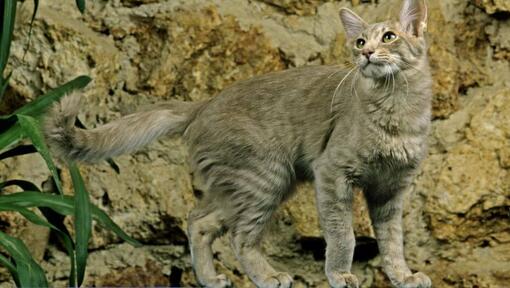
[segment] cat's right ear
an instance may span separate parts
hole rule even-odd
[[[339,13],[342,22],[347,36],[347,38],[351,39],[356,37],[360,35],[364,29],[365,30],[368,25],[364,20],[352,11],[346,8],[342,8]]]

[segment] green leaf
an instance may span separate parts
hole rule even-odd
[[[19,142],[23,137],[23,132],[19,124],[19,123],[16,122],[5,131],[0,133],[0,151],[1,151],[10,147],[11,147]]]
[[[16,268],[12,262],[4,256],[1,253],[0,255],[0,265],[2,265],[7,268],[9,272],[13,278],[17,287],[21,287],[19,280],[18,274]]]
[[[47,166],[51,173],[55,181],[56,186],[58,191],[63,195],[63,190],[59,175],[56,167],[52,159],[48,149],[44,141],[44,137],[40,130],[38,121],[34,118],[29,116],[21,115],[17,115],[19,124],[23,130],[24,134],[30,138],[33,144],[45,161]]]
[[[33,28],[33,24],[37,13],[39,4],[39,0],[34,0],[34,8],[29,26],[28,38],[26,47],[22,58],[22,62],[23,62],[28,51],[30,46],[32,33]]]
[[[49,106],[54,102],[58,100],[63,96],[74,90],[84,88],[92,79],[87,76],[80,76],[63,85],[50,91],[44,95],[37,98],[33,101],[16,110],[13,114],[20,115],[26,115],[34,117],[38,117],[42,115]],[[0,117],[0,119],[7,117],[5,115],[4,117]]]
[[[25,262],[17,263],[17,270],[20,280],[20,287],[49,287],[45,275],[44,270],[33,260],[29,263]]]
[[[55,231],[56,235],[66,250],[70,259],[71,267],[69,278],[69,287],[76,287],[76,281],[77,283],[76,275],[76,271],[75,250],[74,252],[75,247],[74,243],[70,234],[63,222],[64,216],[60,215],[53,210],[49,208],[43,207],[39,207],[39,209],[48,221],[50,223],[59,229]]]
[[[76,265],[74,248],[75,246],[73,242],[69,232],[63,223],[63,216],[59,217],[60,215],[51,208],[43,207],[38,207],[41,212],[51,225],[55,226],[57,229],[55,231],[58,238],[61,242],[67,251],[70,258],[71,268],[69,279],[69,287],[76,287]],[[16,180],[10,180],[0,183],[0,192],[4,187],[13,186],[18,186],[24,190],[28,190],[39,191],[36,193],[42,193],[36,185],[28,181],[14,179]],[[8,204],[0,204],[0,207],[5,206],[11,207],[14,206],[19,207],[17,204],[11,204],[17,202],[13,202]],[[20,286],[18,282],[17,284],[18,288]],[[14,279],[15,275],[12,275]]]
[[[76,0],[76,4],[80,12],[83,14],[85,10],[85,0]]]
[[[27,208],[11,204],[0,204],[0,211],[14,211],[19,213],[23,216],[29,221],[35,224],[59,231],[59,229],[39,216],[35,213]]]
[[[89,196],[78,168],[75,163],[71,163],[69,167],[75,193],[75,217],[74,221],[76,233],[76,260],[78,285],[79,287],[83,283],[88,255],[88,243],[91,236],[91,227],[92,221]]]
[[[12,262],[4,256],[1,253],[0,255],[0,264],[1,264],[8,269],[11,274],[15,274],[16,268]]]
[[[105,212],[96,206],[91,206],[91,208],[93,219],[97,221],[100,226],[113,232],[123,240],[132,245],[136,247],[142,246],[142,244],[133,238],[128,235],[116,224],[111,219]]]
[[[74,198],[70,196],[54,195],[31,191],[26,191],[5,195],[0,195],[0,204],[6,204],[10,203],[25,207],[47,207],[52,209],[62,215],[74,215]],[[100,226],[109,230],[117,234],[120,238],[134,246],[141,246],[141,243],[127,235],[120,227],[113,222],[106,213],[96,206],[90,203],[92,217]]]
[[[3,0],[1,8],[2,19],[2,24],[0,32],[0,78],[4,79],[3,78],[3,73],[6,66],[10,51],[10,47],[11,43],[16,13],[16,7],[17,1],[13,0]]]
[[[64,232],[35,213],[23,207],[11,204],[0,204],[0,211],[15,211],[19,213],[32,223],[45,227],[49,228],[54,230],[64,246],[67,251],[70,258],[71,267],[70,278],[70,287],[76,286],[76,264],[74,248],[74,244],[68,232],[69,231]]]
[[[20,282],[20,286],[25,287],[46,287],[48,286],[46,278],[42,269],[33,259],[29,251],[23,242],[0,231],[0,245],[9,253],[16,263],[16,268]]]
[[[39,192],[31,191],[25,191],[23,192],[18,192],[11,194],[4,195],[0,195],[0,204],[12,204],[21,206],[26,207],[47,207],[52,209],[58,213],[62,215],[72,215],[74,212],[74,207],[73,198],[69,196],[53,195]]]

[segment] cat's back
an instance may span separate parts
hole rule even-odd
[[[257,76],[237,82],[220,92],[209,104],[204,113],[214,113],[220,111],[231,111],[237,114],[243,114],[250,117],[259,118],[256,116],[268,116],[263,112],[299,113],[303,111],[310,102],[327,102],[331,100],[330,94],[324,90],[330,89],[333,85],[335,74],[344,74],[344,69],[338,66],[305,66],[303,67],[295,68],[279,71]],[[326,84],[331,82],[331,86]]]
[[[331,102],[335,89],[348,70],[339,66],[307,66],[267,74],[240,81],[227,88],[207,103],[188,127],[185,139],[193,147],[206,143],[223,146],[227,143],[240,145],[245,149],[250,146],[263,147],[286,150],[292,159],[303,158],[305,154],[311,157],[318,154],[331,128],[332,113],[331,108]]]

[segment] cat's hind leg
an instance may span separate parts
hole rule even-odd
[[[244,271],[258,288],[289,288],[292,284],[292,278],[289,274],[277,272],[268,262],[259,250],[262,233],[274,212],[291,191],[295,183],[295,174],[291,157],[278,141],[277,135],[270,136],[267,131],[253,124],[250,119],[239,118],[234,121],[214,118],[204,126],[197,126],[196,131],[191,126],[187,139],[190,149],[191,163],[194,179],[204,193],[204,202],[213,211],[220,212],[225,229],[231,233],[231,241],[232,247]],[[214,276],[211,258],[203,256],[211,254],[209,250],[204,254],[199,254],[198,249],[210,249],[209,238],[191,241],[196,255],[202,255],[201,261],[194,261],[196,272],[201,271],[209,279]],[[205,269],[196,266],[204,264],[209,268]]]
[[[199,206],[190,213],[188,220],[188,235],[190,243],[190,248],[192,260],[192,264],[197,280],[200,285],[210,288],[220,288],[231,287],[232,285],[229,279],[223,274],[217,274],[214,267],[212,250],[211,246],[213,242],[223,231],[223,227],[221,219],[221,214],[219,210],[213,211]]]
[[[230,195],[230,218],[228,219],[231,236],[232,247],[244,271],[259,288],[290,288],[292,284],[292,277],[287,273],[276,271],[268,262],[259,249],[263,232],[275,211],[292,188],[294,177],[292,168],[283,161],[279,163],[269,162],[255,170],[245,169],[239,170],[235,173],[238,186],[235,192]]]

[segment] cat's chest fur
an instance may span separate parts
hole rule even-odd
[[[371,96],[376,99],[387,98],[383,101],[373,101],[367,102],[364,117],[364,124],[365,136],[369,143],[368,147],[367,156],[369,160],[375,158],[381,158],[399,162],[404,164],[416,161],[423,157],[428,129],[430,121],[430,112],[427,104],[423,105],[420,101],[411,98],[408,92],[399,91],[392,95],[383,95]]]
[[[409,103],[402,94],[396,94],[384,101],[375,104],[367,103],[362,126],[364,145],[359,145],[360,165],[359,169],[360,179],[367,185],[375,185],[382,189],[386,186],[393,186],[411,174],[420,163],[426,153],[426,142],[430,116],[427,106],[419,107],[419,103]]]
[[[424,136],[397,135],[389,134],[383,131],[371,131],[372,136],[360,150],[360,159],[358,161],[357,177],[355,182],[366,190],[373,191],[380,191],[375,193],[394,191],[404,183],[415,171],[425,154],[426,148]]]
[[[370,145],[368,145],[366,153],[366,161],[371,161],[374,159],[385,159],[388,161],[398,162],[404,164],[418,161],[423,155],[425,147],[425,135],[391,134],[378,128],[374,129],[371,129],[370,133],[373,137],[370,138]]]

